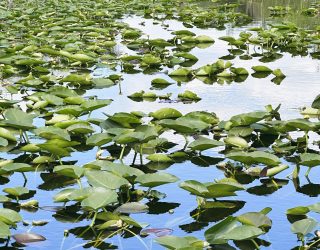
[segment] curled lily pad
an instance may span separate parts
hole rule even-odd
[[[224,142],[226,143],[224,144],[230,145],[235,147],[244,148],[248,148],[249,146],[248,142],[244,139],[238,136],[231,136],[226,138],[225,138]]]
[[[289,168],[289,166],[284,164],[280,164],[279,166],[273,167],[271,168],[267,167],[262,170],[260,174],[260,177],[271,177]]]
[[[140,235],[155,235],[157,237],[161,237],[169,235],[173,232],[173,230],[169,228],[146,228],[148,229],[144,229],[140,231]]]
[[[11,234],[10,229],[8,225],[1,221],[0,222],[0,238],[3,239],[11,236]]]
[[[230,127],[241,126],[251,125],[252,124],[260,121],[266,118],[270,115],[270,113],[263,111],[254,111],[256,112],[252,112],[236,115],[230,118],[230,122],[231,122],[229,125]]]
[[[201,100],[201,99],[198,95],[191,91],[187,90],[184,93],[178,94],[178,99],[182,100],[183,101],[196,101],[196,102]]]
[[[24,202],[20,204],[21,207],[28,208],[33,208],[38,207],[39,203],[37,200],[30,200],[25,202]]]
[[[16,241],[17,243],[22,244],[30,243],[35,242],[44,241],[47,239],[41,235],[28,232],[30,233],[25,233],[17,234],[13,235],[13,237]]]
[[[32,220],[32,225],[35,226],[43,226],[49,223],[49,221],[43,220],[34,220],[33,222]]]
[[[148,211],[149,207],[146,205],[139,202],[128,202],[130,203],[125,203],[118,207],[114,212],[121,213],[131,214],[140,213],[144,213]]]
[[[178,118],[182,116],[182,114],[177,110],[170,108],[163,108],[149,114],[152,117],[158,120],[163,119],[167,119]]]
[[[0,208],[0,221],[3,222],[8,225],[13,225],[14,227],[16,223],[22,221],[22,218],[20,214],[13,210],[5,208]]]
[[[291,225],[291,230],[292,232],[303,236],[313,231],[315,231],[314,230],[318,224],[318,222],[311,218],[307,218],[305,219],[299,220],[295,222]]]
[[[254,226],[260,228],[271,227],[272,223],[270,219],[265,215],[261,213],[257,212],[250,212],[241,215],[237,217],[238,221],[239,221],[244,224]]]

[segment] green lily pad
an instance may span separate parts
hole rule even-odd
[[[22,221],[22,216],[21,218],[20,214],[13,210],[5,208],[0,208],[0,221],[8,225],[13,225],[14,227],[16,223]]]
[[[0,238],[3,239],[10,237],[11,235],[10,229],[8,225],[1,221],[0,222]]]
[[[226,155],[226,157],[236,161],[239,161],[243,163],[248,165],[255,164],[263,164],[271,166],[275,166],[279,164],[280,164],[280,159],[276,156],[270,153],[259,151],[256,151],[252,152],[233,152]]]
[[[199,137],[198,139],[192,142],[188,145],[189,148],[195,151],[203,151],[212,148],[222,146],[225,144],[222,142],[218,141],[204,137]]]
[[[296,234],[304,236],[309,233],[311,233],[315,229],[318,224],[318,222],[311,218],[307,218],[305,219],[299,220],[295,222],[291,225],[291,231]]]
[[[28,114],[17,108],[10,108],[12,109],[7,109],[4,113],[5,120],[0,120],[0,123],[4,124],[7,126],[8,126],[19,129],[26,130],[34,128],[33,121],[33,120],[35,116],[36,115]]]
[[[53,170],[53,172],[58,174],[73,178],[78,179],[84,175],[85,168],[84,170],[84,168],[73,165],[58,165],[60,166],[56,166]]]
[[[17,197],[21,196],[30,192],[29,191],[27,188],[23,187],[15,187],[13,188],[4,188],[3,191],[4,192],[10,195]]]
[[[57,127],[49,126],[48,127],[44,127],[38,128],[33,130],[34,133],[39,136],[48,139],[61,139],[69,141],[71,140],[69,133],[65,130]]]
[[[203,249],[205,245],[205,244],[203,241],[196,238],[192,236],[181,237],[173,236],[165,236],[154,239],[156,242],[161,245],[168,249],[189,249],[187,250],[192,249],[196,250]]]
[[[320,155],[313,153],[304,153],[300,155],[301,162],[299,163],[302,165],[310,167],[314,167],[320,165]]]
[[[149,174],[145,174],[137,177],[136,180],[137,183],[140,183],[141,186],[148,187],[150,188],[166,184],[171,183],[173,183],[179,180],[176,176],[166,173],[160,172],[159,173]]]
[[[96,187],[91,190],[90,195],[81,202],[81,206],[87,208],[94,209],[92,210],[97,210],[110,204],[115,203],[118,201],[118,197],[116,192],[113,190],[107,189],[103,187]]]
[[[137,202],[127,202],[129,203],[125,203],[118,207],[114,212],[119,213],[133,214],[140,213],[144,213],[148,211],[149,207],[147,205]]]
[[[178,110],[171,108],[163,108],[151,113],[148,115],[158,120],[167,119],[172,119],[181,117],[182,115]]]
[[[188,134],[199,132],[209,128],[210,126],[209,124],[202,121],[203,120],[193,118],[185,117],[181,117],[175,120],[169,119],[164,119],[159,122],[159,126],[160,125],[165,128],[169,128],[174,130],[179,133]]]
[[[85,176],[88,180],[88,183],[92,185],[94,187],[103,187],[109,189],[117,189],[124,185],[129,185],[129,182],[124,178],[118,176],[110,172],[105,171],[101,171],[91,170],[85,172]]]
[[[170,157],[164,154],[160,154],[156,153],[157,154],[152,154],[148,156],[147,155],[147,159],[153,162],[174,162]]]

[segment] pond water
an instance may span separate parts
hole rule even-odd
[[[199,102],[188,104],[180,102],[136,102],[126,97],[140,90],[148,91],[152,79],[159,77],[172,81],[165,72],[172,69],[163,69],[164,73],[146,74],[142,73],[130,74],[122,74],[121,94],[117,85],[107,89],[93,89],[87,91],[86,96],[95,95],[99,98],[114,100],[110,105],[93,112],[92,117],[105,118],[104,113],[111,114],[118,112],[142,111],[148,113],[164,107],[172,107],[183,113],[199,110],[215,112],[220,119],[227,120],[233,115],[258,110],[263,110],[266,105],[270,104],[274,107],[281,103],[280,111],[282,119],[289,119],[300,117],[299,109],[305,106],[309,106],[320,91],[320,60],[314,59],[309,56],[293,56],[288,53],[283,53],[281,58],[265,64],[271,69],[280,68],[286,76],[279,85],[271,81],[272,75],[265,78],[256,78],[250,75],[244,82],[220,83],[215,82],[206,84],[197,79],[179,85],[173,84],[162,90],[156,90],[157,94],[163,94],[172,93],[173,98],[186,90],[191,90],[203,99]],[[237,196],[222,199],[227,200],[244,201],[243,207],[233,215],[253,211],[259,211],[266,207],[273,207],[269,215],[273,223],[272,227],[268,233],[260,238],[273,243],[265,249],[290,249],[298,245],[297,238],[290,230],[290,223],[285,214],[287,209],[299,205],[308,205],[317,202],[320,188],[318,177],[320,173],[320,169],[313,169],[310,181],[303,177],[295,183],[285,177],[293,170],[291,168],[276,176],[280,179],[289,180],[286,185],[269,195],[258,195],[253,193],[260,192],[255,187],[262,185],[258,179],[246,186],[247,190],[251,188],[252,192],[239,192]],[[151,211],[147,214],[134,214],[130,216],[138,221],[147,223],[154,228],[171,228],[174,236],[185,236],[189,233],[200,239],[204,239],[204,231],[215,222],[219,220],[224,211],[219,209],[205,215],[208,223],[198,223],[190,216],[197,207],[196,199],[183,189],[177,187],[177,183],[158,186],[157,191],[166,193],[167,197],[156,204],[150,205]],[[222,36],[231,36],[238,37],[240,33],[252,27],[265,26],[271,23],[279,22],[280,18],[271,18],[267,6],[286,5],[298,10],[308,5],[308,1],[278,1],[274,0],[266,1],[239,1],[242,5],[238,8],[254,18],[248,26],[236,27],[227,24],[225,30],[218,30],[213,28],[203,29],[195,27],[188,29],[198,35],[206,35],[211,37],[215,40],[214,44],[206,48],[194,48],[189,52],[200,59],[191,68],[197,68],[214,62],[220,58],[229,54],[227,42],[217,39]],[[57,217],[55,212],[40,209],[35,213],[21,210],[21,214],[26,221],[39,220],[49,220],[48,224],[42,227],[32,227],[31,231],[47,236],[45,242],[29,245],[26,249],[82,249],[86,241],[75,236],[83,231],[82,227],[91,222],[86,220],[76,223],[70,223],[69,218]],[[131,27],[140,29],[144,33],[143,37],[169,39],[173,37],[171,31],[185,29],[181,22],[174,20],[168,20],[156,23],[151,19],[147,19],[134,15],[128,15],[122,21]],[[200,166],[189,161],[181,163],[175,163],[165,171],[179,177],[181,181],[193,179],[203,182],[207,182],[224,177],[224,172],[213,166]],[[55,206],[51,198],[61,189],[53,189],[42,184],[46,174],[27,173],[27,187],[32,190],[38,190],[34,197],[43,206]],[[140,238],[117,235],[106,241],[121,249],[164,249],[159,245],[155,244],[152,237]],[[293,14],[282,18],[288,21],[295,22],[298,26],[308,28],[320,25],[319,17],[306,17],[296,18]],[[95,159],[96,150],[92,149],[84,154],[80,152],[74,153],[68,159],[76,160],[79,166]],[[242,60],[238,56],[231,61],[238,67],[249,69],[254,65],[264,64],[260,61],[260,57],[255,57],[250,60]],[[24,181],[20,173],[15,173],[8,183],[1,187],[22,186]],[[120,71],[112,71],[106,68],[98,68],[91,74],[95,77],[103,77]],[[120,54],[135,54],[132,50],[127,49],[124,45],[118,44],[115,51]],[[224,157],[219,153],[221,147],[202,153],[212,157]],[[168,134],[183,146],[184,141],[183,136]],[[125,158],[125,164],[132,164],[133,153]],[[64,230],[70,230],[70,235],[66,238],[62,237]],[[312,134],[312,139],[319,139],[317,134]],[[319,214],[311,214],[316,219],[320,219]],[[251,46],[249,51],[260,50]],[[17,232],[26,230],[18,227]],[[169,212],[170,208],[174,213]]]

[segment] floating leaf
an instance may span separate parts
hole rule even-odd
[[[259,164],[259,163],[267,165],[274,166],[278,165],[280,163],[280,159],[276,156],[272,154],[265,152],[260,151],[256,151],[252,152],[231,152],[225,156],[233,160],[239,161],[248,165],[255,164]]]
[[[30,192],[29,191],[27,188],[23,187],[15,187],[13,188],[4,188],[3,191],[4,192],[10,195],[17,197],[21,196]]]
[[[320,156],[319,154],[311,153],[304,153],[300,155],[301,162],[299,163],[302,165],[310,167],[314,167],[320,165]]]
[[[63,175],[69,177],[78,179],[84,175],[85,168],[84,170],[84,168],[73,165],[58,165],[60,166],[56,166],[53,170],[53,172],[59,174],[59,175]]]
[[[192,194],[199,196],[204,196],[208,194],[209,192],[209,191],[205,185],[200,182],[193,180],[188,180],[179,184],[179,186],[183,189],[187,190],[188,191]]]
[[[163,127],[172,129],[178,132],[178,133],[189,134],[199,132],[209,128],[210,126],[209,124],[202,121],[203,120],[193,118],[185,117],[181,117],[175,120],[169,119],[164,119],[159,122],[159,124]]]
[[[194,237],[190,236],[183,237],[171,236],[165,236],[155,239],[156,242],[165,247],[169,249],[192,249],[196,250],[203,249],[205,245],[204,242]]]
[[[86,143],[87,145],[96,146],[101,146],[108,143],[112,141],[112,137],[107,133],[100,133],[98,134],[94,134],[87,138]]]
[[[259,66],[253,66],[252,69],[256,72],[271,72],[273,71],[269,68],[265,66],[261,66],[263,65]]]
[[[211,227],[207,230],[205,232],[205,237],[207,241],[211,244],[223,244],[227,243],[228,239],[226,239],[226,238],[232,230],[233,229],[237,227],[237,222],[235,218],[231,216],[230,216],[225,219]]]
[[[30,243],[34,242],[45,241],[46,239],[46,238],[38,234],[27,232],[29,233],[25,233],[17,234],[13,235],[13,237],[16,241],[17,243],[22,244]]]
[[[137,202],[128,202],[123,204],[117,208],[116,209],[114,212],[119,213],[133,214],[140,213],[144,213],[148,211],[149,207],[147,205]]]
[[[8,225],[13,225],[14,227],[16,223],[22,221],[22,217],[15,211],[10,209],[4,208],[0,208],[0,221]]]
[[[148,229],[144,229],[140,231],[140,235],[155,235],[157,237],[161,237],[169,235],[173,232],[173,230],[169,228],[146,228]]]
[[[192,72],[188,69],[184,68],[179,68],[175,70],[168,75],[171,76],[189,76],[191,73]]]
[[[8,126],[14,127],[14,128],[26,130],[34,128],[33,121],[35,115],[29,114],[26,113],[17,108],[10,108],[12,109],[7,109],[4,113],[5,120],[1,120],[0,122],[3,123]]]
[[[141,186],[148,187],[152,188],[153,187],[159,186],[164,184],[173,183],[179,180],[176,176],[166,173],[160,172],[159,173],[149,174],[145,174],[137,177],[136,180],[137,183],[140,183]]]
[[[101,208],[113,203],[116,203],[118,199],[117,193],[113,190],[108,189],[101,187],[96,187],[91,190],[90,195],[81,202],[81,206],[93,209],[94,210]]]
[[[230,145],[235,147],[244,148],[248,148],[249,146],[248,142],[244,139],[238,136],[231,136],[224,139],[225,144]]]
[[[0,238],[2,239],[7,238],[11,236],[10,229],[8,225],[1,221],[0,222]]]
[[[70,136],[66,130],[56,127],[50,126],[48,127],[43,127],[33,130],[35,134],[41,137],[48,139],[61,139],[69,141],[71,140]]]
[[[318,222],[311,218],[307,218],[305,219],[299,220],[295,222],[291,225],[291,230],[292,232],[303,236],[313,231],[315,231],[314,230],[318,224]]]
[[[168,156],[164,154],[152,154],[148,156],[147,155],[147,159],[153,162],[173,162],[173,160]]]
[[[188,145],[188,147],[192,149],[192,150],[203,151],[212,148],[222,146],[225,144],[222,142],[207,138],[203,137],[199,137],[199,138]]]
[[[178,111],[176,109],[170,108],[163,108],[149,114],[152,117],[158,120],[165,119],[169,119],[178,118],[182,116],[182,114]]]
[[[91,170],[85,172],[85,175],[88,180],[89,184],[90,184],[95,187],[103,187],[109,189],[117,189],[124,185],[128,185],[129,183],[127,180],[112,173],[105,171],[101,171]]]
[[[270,219],[265,215],[261,213],[257,212],[248,212],[237,217],[237,220],[241,222],[243,224],[252,226],[260,228],[271,227],[272,223]]]

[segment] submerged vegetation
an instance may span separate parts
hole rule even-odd
[[[267,103],[264,109],[231,116],[227,119],[218,118],[212,106],[204,110],[193,110],[192,105],[202,100],[202,95],[187,89],[169,92],[194,80],[207,84],[227,84],[245,82],[251,77],[260,79],[272,76],[271,83],[279,85],[286,77],[286,64],[281,68],[271,68],[265,63],[277,61],[285,55],[320,59],[320,25],[307,29],[291,22],[271,22],[266,26],[248,27],[237,36],[209,37],[205,30],[211,28],[222,30],[227,26],[241,27],[251,23],[252,18],[239,10],[241,4],[223,1],[200,2],[192,0],[184,1],[148,0],[124,1],[55,1],[0,1],[0,76],[1,80],[0,121],[0,182],[3,187],[0,197],[0,239],[2,246],[17,249],[39,241],[46,241],[50,231],[62,230],[50,227],[51,221],[39,219],[28,221],[24,218],[26,213],[51,214],[58,223],[65,223],[65,230],[56,232],[63,238],[61,246],[72,236],[83,239],[75,244],[74,248],[114,249],[120,246],[112,239],[118,235],[126,239],[135,237],[140,244],[139,249],[163,246],[168,249],[256,249],[273,246],[266,236],[274,223],[269,215],[273,207],[269,205],[259,211],[241,212],[246,202],[233,199],[239,192],[259,196],[270,195],[292,182],[296,192],[311,192],[310,196],[316,196],[320,193],[315,186],[309,191],[300,186],[299,179],[304,175],[308,178],[319,164],[320,95],[309,101],[309,107],[303,107],[294,119],[281,119],[281,105],[273,107]],[[185,235],[176,235],[172,228],[159,228],[134,218],[134,214],[145,213],[161,219],[162,214],[172,214],[181,203],[164,201],[167,195],[159,190],[164,185],[190,193],[189,199],[194,200],[195,206],[188,217],[193,222],[178,225]],[[311,217],[310,213],[320,213],[320,202],[302,206],[297,199],[283,216],[287,216],[293,234],[297,235],[299,246],[295,249],[317,249],[320,245],[317,219]],[[135,102],[161,102],[168,106],[148,112],[141,110],[125,112],[113,89],[122,94],[125,75],[140,75],[153,76],[148,89],[137,87],[134,92],[125,91],[126,97]],[[172,30],[170,39],[153,38],[123,21],[129,15],[140,16],[168,30],[165,20],[175,20],[183,24],[184,29]],[[187,178],[170,173],[170,166],[181,165],[190,162],[200,167],[218,168],[221,176],[210,176],[211,182],[202,182],[195,176]],[[216,40],[223,42],[230,53],[220,58],[213,58],[211,63],[199,66],[199,58],[192,53],[194,49],[214,48]],[[271,18],[288,15],[294,10],[287,6],[269,6]],[[301,10],[299,14],[312,18],[319,15],[320,2],[313,1],[309,7]],[[251,61],[254,57],[260,63],[247,68],[238,65],[239,60]],[[47,227],[47,236],[30,232],[30,227]],[[145,245],[144,237],[155,238],[156,246]],[[188,104],[189,112],[180,111],[175,104]],[[105,113],[105,108],[113,105],[117,111]],[[195,27],[203,30],[200,36],[190,30]],[[37,194],[42,194],[47,200],[37,200]],[[78,158],[87,160],[85,164],[78,163]]]

